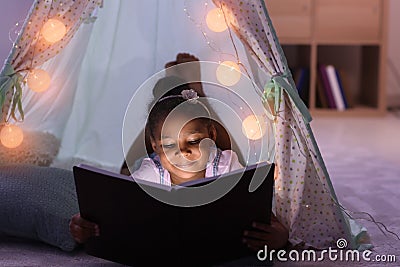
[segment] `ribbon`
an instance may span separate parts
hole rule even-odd
[[[282,89],[284,89],[287,93],[296,107],[302,115],[306,123],[311,122],[312,118],[306,106],[299,96],[297,91],[287,82],[285,78],[288,75],[279,74],[272,76],[270,81],[266,85],[264,88],[264,93],[263,100],[268,102],[268,99],[274,98],[274,109],[275,115],[278,111],[282,97]]]
[[[21,116],[21,120],[24,121],[24,114],[22,106],[22,89],[21,84],[23,80],[23,76],[19,73],[14,71],[14,69],[11,65],[7,63],[4,68],[0,76],[0,110],[2,110],[6,97],[7,93],[11,90],[13,90],[12,94],[13,94],[11,106],[11,111],[10,116],[12,116],[15,121],[19,121],[16,116],[16,108]],[[6,118],[5,121],[7,122],[9,118]]]

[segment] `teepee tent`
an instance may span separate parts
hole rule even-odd
[[[13,150],[1,148],[1,161],[10,160],[10,153],[24,155],[23,161],[30,157],[36,158],[32,162],[67,168],[78,162],[86,161],[114,171],[118,170],[124,158],[120,144],[124,113],[131,95],[152,74],[163,69],[165,63],[179,51],[190,51],[202,59],[218,61],[226,55],[222,52],[234,48],[233,55],[249,73],[256,86],[247,90],[258,90],[259,102],[272,110],[271,114],[275,130],[275,212],[277,217],[290,231],[290,242],[305,247],[324,248],[335,245],[338,239],[345,238],[353,248],[364,248],[369,245],[365,230],[350,219],[336,197],[331,182],[309,124],[311,118],[306,107],[298,95],[283,52],[268,15],[265,1],[235,0],[193,1],[130,1],[126,0],[114,1],[62,1],[36,0],[33,5],[0,76],[0,97],[3,114],[2,121],[25,120],[20,125],[30,141]],[[193,11],[208,9],[214,5],[220,9],[229,27],[224,35],[211,35],[204,31],[202,24],[191,23],[204,19],[201,14],[197,18]],[[24,81],[35,68],[45,70],[52,76],[52,82],[47,92],[39,94],[29,91]],[[42,27],[50,18],[58,18],[67,27],[62,39],[53,43],[43,39]],[[220,44],[216,50],[214,42]],[[50,158],[43,163],[43,157]],[[145,125],[138,121],[137,126]]]

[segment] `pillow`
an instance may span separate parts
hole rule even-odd
[[[29,131],[24,130],[24,138],[22,142],[18,147],[10,149],[0,145],[0,165],[11,164],[26,164],[42,166],[49,166],[58,153],[60,146],[60,140],[50,133]]]
[[[69,221],[72,216],[80,211],[79,210],[72,171],[62,169],[29,165],[4,165],[0,167],[0,234],[9,235],[42,241],[66,251],[72,251],[77,245],[73,239],[69,232]]]

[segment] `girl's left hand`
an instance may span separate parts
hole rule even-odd
[[[271,224],[262,223],[258,222],[254,222],[252,226],[253,226],[254,230],[248,230],[244,232],[243,242],[251,249],[255,251],[258,251],[265,248],[263,247],[267,244],[268,249],[279,249],[283,248],[287,244],[289,235],[289,231],[280,223],[274,215],[272,215],[271,220]]]

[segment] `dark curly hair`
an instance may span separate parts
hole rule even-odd
[[[153,102],[149,106],[149,113],[147,121],[146,128],[151,137],[155,138],[153,130],[161,123],[163,123],[169,114],[176,109],[180,113],[186,114],[196,119],[200,119],[204,120],[204,123],[211,124],[210,114],[208,110],[203,103],[194,103],[180,96],[183,90],[189,90],[191,89],[188,83],[182,83],[184,84],[175,83],[180,85],[174,87],[163,94],[159,96],[154,98]],[[167,87],[171,86],[171,79],[167,80],[161,78],[153,90],[153,94],[156,96],[156,89],[158,89],[158,92],[163,91],[165,92],[165,88],[170,89]],[[169,96],[173,96],[174,97],[165,98]],[[200,102],[202,100],[196,100]],[[177,80],[172,81],[176,82]],[[161,86],[160,84],[164,84]]]

